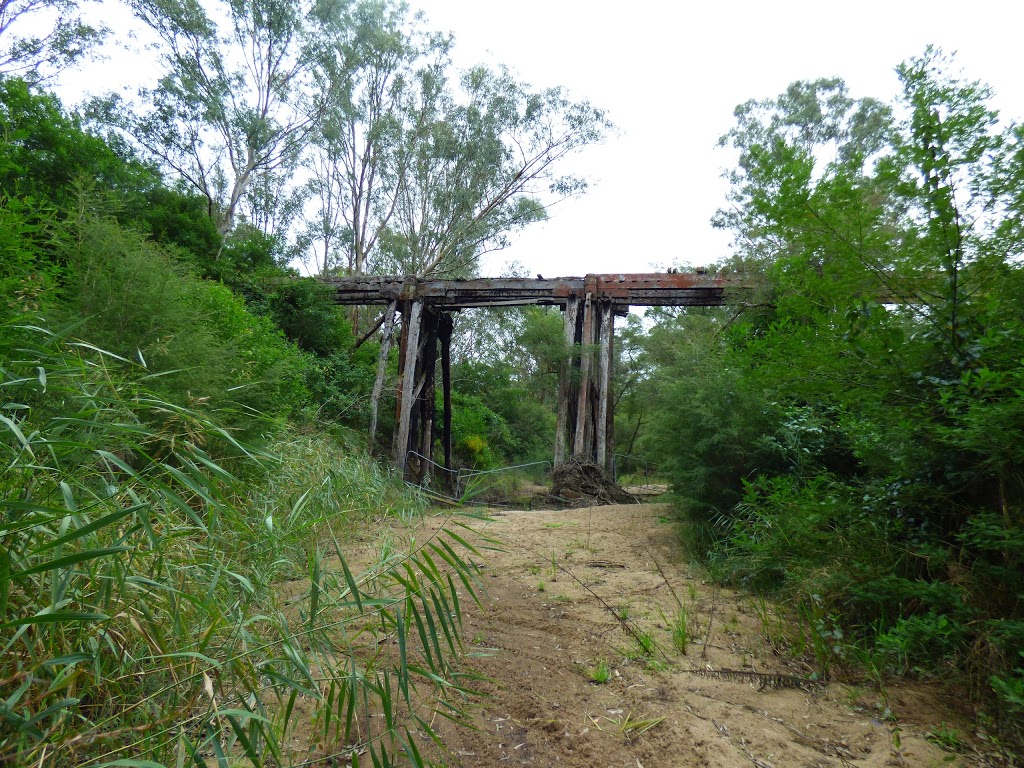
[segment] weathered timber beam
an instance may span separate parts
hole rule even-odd
[[[599,370],[597,380],[598,411],[595,422],[596,438],[596,462],[606,468],[610,467],[608,451],[609,411],[611,404],[611,396],[613,357],[614,317],[610,303],[604,303],[600,305],[599,342]]]
[[[450,482],[452,466],[452,408],[450,363],[451,353],[451,340],[453,329],[453,322],[450,314],[441,314],[438,331],[441,349],[442,385],[443,393],[443,427],[442,436],[444,455],[444,468],[450,471],[445,481]]]
[[[583,302],[583,321],[581,343],[580,375],[576,418],[577,422],[573,447],[573,457],[582,457],[591,460],[592,430],[590,400],[591,391],[592,347],[595,329],[594,316],[595,307],[592,295],[588,293]]]
[[[468,280],[427,280],[389,276],[366,276],[326,281],[335,291],[335,302],[342,305],[365,304],[386,304],[392,301],[423,300],[437,309],[456,310],[464,308],[527,305],[555,305],[564,307],[570,297],[582,298],[588,290],[595,300],[610,301],[617,311],[631,305],[659,306],[716,306],[725,303],[725,288],[743,288],[747,282],[742,278],[730,278],[697,272],[692,273],[606,274],[551,279],[483,278]]]
[[[394,447],[395,453],[394,460],[399,469],[404,473],[407,463],[414,397],[415,375],[417,367],[421,318],[423,307],[422,302],[416,300],[411,306],[408,326],[403,329],[404,365],[401,381],[401,396],[399,404],[398,428]]]
[[[384,317],[382,338],[379,354],[377,372],[371,396],[371,418],[369,432],[369,441],[372,446],[375,437],[378,418],[379,402],[383,387],[387,362],[394,331],[395,324],[396,302],[390,301]]]
[[[559,367],[558,407],[557,411],[554,459],[554,466],[564,463],[566,455],[569,412],[569,404],[571,389],[572,358],[575,354],[575,331],[577,322],[578,300],[574,296],[568,300],[565,310],[564,321],[564,357]]]

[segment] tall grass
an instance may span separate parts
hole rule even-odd
[[[360,570],[348,565],[345,542],[358,522],[394,507],[411,516],[419,504],[366,459],[341,457],[325,437],[284,438],[261,453],[245,448],[208,415],[150,395],[145,371],[109,353],[32,325],[0,324],[0,764],[44,766],[204,766],[225,768],[241,758],[253,765],[297,765],[311,755],[304,743],[299,758],[291,753],[296,729],[311,720],[317,727],[318,758],[333,754],[388,766],[397,760],[423,764],[412,730],[432,735],[433,712],[459,719],[459,700],[473,680],[459,669],[461,599],[474,598],[473,546],[456,520],[410,551],[396,551]]]

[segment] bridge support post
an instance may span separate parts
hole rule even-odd
[[[588,291],[583,302],[583,317],[580,338],[580,373],[577,393],[576,422],[573,444],[573,457],[588,459],[594,458],[590,449],[593,433],[593,423],[591,418],[592,358],[594,335],[593,294]]]
[[[613,443],[614,431],[612,388],[614,317],[611,302],[603,301],[600,306],[599,343],[599,370],[596,384],[597,412],[595,423],[596,442],[595,451],[595,461],[611,471],[613,463],[614,451]]]
[[[451,340],[453,329],[453,319],[451,313],[442,313],[439,319],[438,332],[440,348],[442,375],[443,405],[442,439],[444,455],[444,466],[447,471],[446,481],[450,485],[455,485],[452,481],[452,410],[450,361],[451,349]]]
[[[574,370],[578,364],[577,349],[578,339],[577,335],[578,299],[571,295],[567,300],[564,312],[564,333],[565,355],[560,364],[554,456],[554,465],[558,466],[565,461],[569,436],[569,423],[571,416],[570,402],[576,391],[572,381]]]
[[[443,395],[442,440],[444,447],[446,470],[451,468],[452,454],[450,347],[453,325],[450,313],[438,311],[418,299],[407,303],[403,308],[403,328],[400,345],[395,439],[393,449],[395,463],[407,480],[423,484],[431,475],[433,448],[437,422],[436,405],[436,371],[439,347],[440,351]]]
[[[582,298],[569,297],[565,306],[564,333],[567,355],[560,368],[554,463],[556,467],[566,460],[567,446],[571,457],[597,462],[611,471],[614,461],[614,405],[613,388],[615,307],[612,301],[588,291]]]
[[[399,368],[398,387],[396,393],[396,427],[393,452],[396,466],[405,474],[407,470],[410,446],[416,378],[421,320],[423,309],[422,299],[404,303],[402,314],[403,324],[399,355]]]
[[[388,358],[394,333],[395,318],[397,303],[396,299],[388,302],[383,323],[381,343],[377,372],[371,396],[371,417],[368,442],[372,449],[375,438],[378,420],[379,400],[382,392]]]

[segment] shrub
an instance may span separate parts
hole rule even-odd
[[[349,568],[340,543],[361,517],[385,512],[390,501],[409,514],[419,504],[365,459],[342,457],[326,441],[307,438],[276,444],[280,457],[249,450],[209,417],[154,395],[130,363],[83,342],[72,342],[27,323],[0,325],[0,418],[0,642],[6,666],[0,686],[0,763],[21,765],[102,763],[119,765],[202,764],[212,754],[218,763],[293,764],[310,756],[291,754],[292,731],[301,714],[315,717],[326,760],[364,750],[386,765],[403,752],[413,761],[418,754],[409,727],[434,735],[422,702],[456,718],[467,680],[453,664],[461,652],[461,610],[455,584],[474,596],[466,539],[445,529],[412,551],[384,557],[362,573]],[[396,654],[380,653],[383,637],[397,640]],[[233,457],[236,473],[214,459],[213,452]],[[147,425],[163,420],[176,422],[174,433]]]

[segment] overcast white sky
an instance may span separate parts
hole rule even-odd
[[[518,260],[529,274],[544,273],[547,277],[594,272],[647,271],[673,265],[705,265],[727,254],[729,235],[712,229],[708,220],[724,201],[723,169],[732,162],[728,152],[716,148],[717,139],[731,127],[734,106],[749,99],[775,97],[793,80],[839,75],[847,81],[852,95],[890,99],[899,90],[893,68],[931,43],[955,52],[966,76],[992,84],[1003,118],[1024,119],[1024,79],[1019,55],[1024,6],[1014,1],[863,0],[859,2],[718,0],[693,6],[648,0],[620,3],[578,0],[409,0],[426,13],[432,27],[456,33],[456,64],[503,63],[537,88],[558,85],[608,111],[621,133],[578,157],[571,169],[595,181],[586,196],[552,207],[549,220],[519,233],[512,247],[487,259],[484,274],[499,274],[507,260]],[[78,78],[62,96],[72,104],[94,84],[105,83],[109,74]],[[134,78],[137,73],[121,71],[113,76]]]
[[[728,152],[714,148],[719,137],[731,127],[734,106],[749,99],[775,97],[792,81],[837,75],[846,80],[853,95],[890,99],[899,89],[893,68],[931,43],[953,52],[967,76],[991,84],[1004,118],[1024,118],[1024,73],[1020,58],[1024,6],[1017,2],[961,2],[902,0],[846,2],[777,0],[759,2],[724,0],[691,4],[651,1],[519,0],[501,3],[484,0],[418,0],[434,26],[455,32],[458,63],[503,62],[535,86],[560,85],[608,110],[622,134],[581,156],[578,167],[597,182],[584,198],[555,206],[548,222],[534,225],[517,237],[514,246],[490,259],[492,273],[510,258],[548,276],[594,272],[644,271],[672,264],[704,265],[728,252],[729,236],[710,227],[709,219],[724,200],[726,186],[719,176],[731,160]]]

